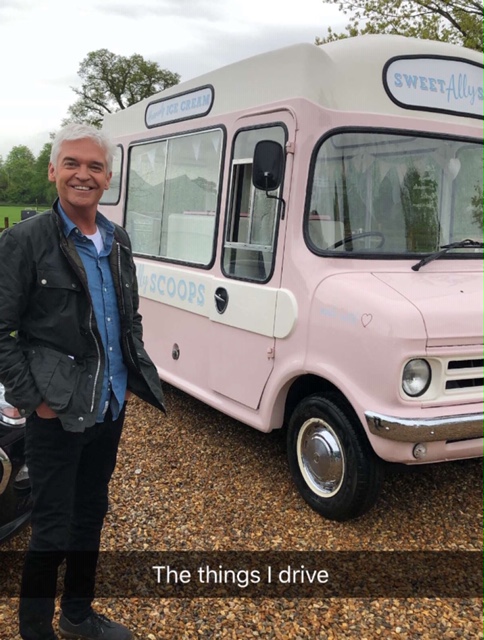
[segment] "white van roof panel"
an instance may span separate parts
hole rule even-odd
[[[113,135],[127,135],[146,130],[145,115],[148,104],[209,85],[215,90],[210,116],[249,109],[294,98],[304,98],[329,109],[344,111],[396,114],[411,113],[391,99],[384,86],[383,71],[389,60],[401,56],[406,56],[463,59],[482,66],[482,54],[459,46],[438,42],[393,35],[367,35],[337,41],[319,46],[307,43],[294,45],[251,57],[181,83],[146,99],[127,109],[105,117],[103,128]],[[435,120],[448,119],[455,120],[457,116],[421,110],[418,116]]]

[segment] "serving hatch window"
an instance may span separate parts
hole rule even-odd
[[[483,143],[388,133],[369,132],[365,133],[338,133],[323,142],[317,154],[312,181],[310,205],[305,218],[305,234],[315,250],[351,255],[374,253],[381,254],[411,255],[436,251],[443,245],[469,238],[483,242]]]
[[[128,174],[128,190],[126,220],[126,228],[130,234],[134,253],[208,266],[213,257],[215,230],[215,220],[218,202],[223,135],[220,129],[184,135],[135,146],[130,151]]]

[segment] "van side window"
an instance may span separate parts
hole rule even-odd
[[[112,176],[109,189],[105,191],[100,201],[100,204],[107,205],[114,205],[118,203],[120,198],[121,177],[122,169],[123,150],[121,146],[117,145],[114,153],[112,169]]]
[[[216,213],[218,200],[223,136],[220,129],[174,137],[132,147],[130,153],[128,175],[128,191],[125,226],[130,234],[134,253],[206,266],[211,262],[213,257]]]
[[[226,276],[262,281],[268,281],[272,270],[278,215],[279,202],[266,196],[265,192],[255,189],[252,183],[252,168],[255,145],[260,140],[274,140],[285,145],[285,131],[280,125],[239,132],[235,140],[232,164],[227,224],[225,233],[223,255],[223,269]],[[270,193],[270,195],[278,195],[278,190]]]

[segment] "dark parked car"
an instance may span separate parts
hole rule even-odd
[[[25,464],[24,451],[25,419],[20,417],[17,411],[5,401],[3,387],[0,383],[0,543],[13,535],[29,522],[31,507],[30,486],[27,468]]]

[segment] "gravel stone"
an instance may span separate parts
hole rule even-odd
[[[410,468],[388,475],[376,507],[360,519],[344,523],[331,522],[320,517],[299,497],[287,469],[283,431],[262,434],[165,385],[167,417],[138,399],[130,401],[115,474],[111,483],[110,506],[103,531],[102,551],[265,551],[454,550],[482,551],[482,459]],[[94,604],[99,611],[133,629],[136,640],[254,640],[356,639],[361,640],[434,640],[482,638],[482,600],[478,598],[211,598],[99,598]],[[17,640],[17,598],[0,599],[0,640]],[[2,550],[24,550],[28,543],[28,529],[3,545]]]

